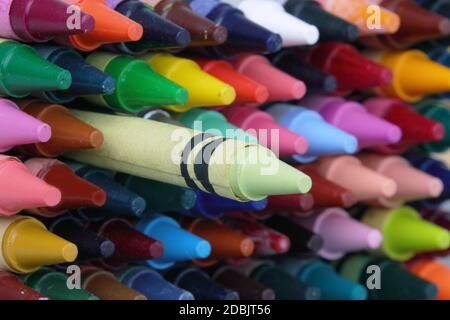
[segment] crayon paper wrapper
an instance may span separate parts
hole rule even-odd
[[[205,167],[204,162],[199,164],[198,159],[199,155],[210,154],[209,162],[206,166],[208,183],[213,187],[215,193],[228,198],[238,200],[248,200],[239,198],[232,192],[229,175],[230,168],[236,161],[236,155],[238,151],[246,148],[249,144],[245,142],[216,136],[204,135],[200,132],[189,129],[155,121],[134,117],[102,114],[77,110],[73,110],[74,115],[85,122],[101,131],[104,136],[104,143],[100,148],[73,152],[66,154],[68,158],[102,168],[138,176],[184,187],[190,187],[186,181],[186,173],[182,173],[181,164],[184,163],[188,178],[201,190],[208,192],[204,186],[204,181],[197,178],[194,169],[194,164]],[[190,148],[194,137],[200,137],[194,147]],[[182,154],[186,156],[182,162]]]

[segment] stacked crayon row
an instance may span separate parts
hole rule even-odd
[[[228,300],[319,299],[450,299],[450,150],[450,52],[450,0],[327,0],[191,0],[8,0],[0,14],[0,142],[0,299],[121,300],[177,300],[210,299]]]

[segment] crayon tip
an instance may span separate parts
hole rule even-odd
[[[89,135],[89,138],[88,138],[90,146],[93,148],[96,148],[102,145],[104,140],[104,137],[102,133],[101,132],[97,130],[93,130]]]
[[[115,91],[116,87],[116,83],[114,78],[110,77],[106,77],[102,83],[101,84],[101,92],[99,93],[106,95],[112,94]]]
[[[132,24],[128,26],[128,37],[129,41],[135,41],[139,40],[142,36],[143,32],[143,28],[142,25],[138,24]],[[178,33],[177,37],[177,39],[179,35]]]
[[[78,254],[77,246],[71,243],[67,243],[62,249],[62,257],[65,262],[70,262],[75,260]]]
[[[42,124],[37,128],[37,132],[36,132],[39,142],[48,142],[51,137],[51,127],[47,124]]]
[[[226,28],[222,26],[216,26],[213,32],[212,33],[212,40],[218,44],[224,44],[228,37],[228,32]]]
[[[356,202],[356,200],[353,195],[350,191],[346,191],[340,195],[340,199],[343,207],[348,208],[355,204]]]
[[[57,205],[61,200],[61,192],[56,188],[49,188],[43,196],[43,200],[45,204],[45,206],[52,207]]]
[[[230,85],[226,85],[219,91],[218,96],[219,94],[218,98],[220,101],[220,105],[228,105],[232,103],[235,99],[236,97],[236,93],[233,87],[229,86]]]
[[[273,53],[279,51],[282,46],[282,40],[281,36],[275,33],[272,34],[267,37],[266,42],[266,50],[271,53]]]

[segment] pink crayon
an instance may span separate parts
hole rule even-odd
[[[397,191],[391,198],[382,197],[376,200],[376,204],[390,208],[395,208],[401,206],[404,202],[429,198],[437,198],[442,192],[444,187],[441,180],[433,176],[427,174],[411,166],[408,161],[401,157],[397,156],[386,156],[372,154],[368,155],[363,155],[358,157],[364,165],[377,172],[395,181],[397,185]]]
[[[318,112],[324,117],[326,121],[339,128],[353,135],[358,139],[358,143],[360,148],[389,144],[393,144],[399,142],[402,136],[402,132],[399,127],[376,116],[369,113],[361,104],[338,97],[314,95],[302,100],[301,105],[312,109]]]
[[[272,65],[268,59],[260,55],[250,54],[241,54],[232,62],[237,71],[266,87],[269,92],[268,102],[297,100],[302,98],[306,93],[306,88],[305,83],[291,76]]]
[[[322,158],[316,163],[312,165],[317,169],[320,175],[340,186],[350,191],[354,196],[357,201],[364,201],[378,199],[384,197],[389,198],[395,195],[397,191],[397,186],[395,181],[368,168],[364,166],[362,162],[355,157],[349,156],[336,156],[332,157]]]
[[[13,215],[24,209],[53,206],[57,205],[61,199],[61,192],[56,188],[37,178],[29,172],[23,163],[18,159],[10,156],[0,155],[0,216],[8,216]]]
[[[4,99],[0,99],[0,152],[5,152],[18,145],[47,142],[51,136],[51,127],[47,124],[21,111],[15,103],[9,100]]]
[[[224,109],[222,112],[230,123],[240,128],[257,137],[260,143],[270,149],[281,157],[289,157],[295,155],[300,155],[306,153],[308,146],[307,140],[303,137],[277,124],[271,115],[254,107],[248,106],[232,106]]]
[[[326,259],[333,260],[339,259],[347,253],[352,252],[371,249],[376,249],[380,247],[382,243],[382,235],[379,230],[370,227],[356,220],[351,218],[347,212],[338,208],[332,208],[317,212],[311,216],[300,219],[295,219],[296,223],[321,236],[324,242],[323,247],[317,254]]]

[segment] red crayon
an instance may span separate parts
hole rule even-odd
[[[0,300],[49,300],[47,297],[39,293],[25,285],[18,277],[8,272],[0,271]]]
[[[30,172],[46,182],[60,190],[62,195],[60,203],[53,207],[46,207],[29,210],[36,214],[48,217],[52,217],[60,215],[72,209],[91,207],[102,207],[106,201],[106,193],[100,188],[84,179],[77,176],[70,167],[59,161],[54,159],[37,158],[33,158],[26,161],[25,164]]]
[[[359,53],[357,49],[350,45],[339,43],[321,43],[302,55],[305,61],[312,64],[325,73],[333,75],[338,80],[338,88],[336,93],[342,95],[346,95],[357,89],[367,89],[390,84],[392,80],[392,74],[390,70],[368,59]]]
[[[229,227],[239,231],[252,239],[255,245],[253,256],[265,256],[283,254],[289,251],[290,247],[290,239],[285,235],[268,227],[253,221],[247,220],[226,220],[225,224]]]
[[[356,203],[356,199],[350,191],[340,186],[321,176],[317,170],[310,166],[306,165],[296,165],[295,167],[312,178],[313,182],[312,187],[310,191],[314,199],[314,209],[333,207],[343,207],[347,208],[350,207]]]
[[[427,118],[420,114],[410,105],[398,99],[376,97],[366,100],[363,104],[369,112],[390,122],[398,126],[402,131],[402,137],[399,143],[391,145],[379,146],[372,148],[379,152],[387,154],[399,154],[403,153],[412,147],[419,144],[439,141],[445,137],[445,128],[442,123]]]
[[[104,267],[113,269],[122,267],[129,262],[137,261],[141,261],[158,258],[162,256],[164,250],[163,245],[161,242],[149,237],[135,229],[129,221],[123,219],[115,218],[104,222],[94,223],[89,225],[89,228],[96,231],[100,235],[105,237],[112,241],[115,245],[115,252],[111,257],[100,262],[99,263]]]
[[[311,210],[315,205],[315,199],[311,192],[304,194],[280,195],[269,196],[267,199],[268,203],[265,211],[273,212],[280,211],[286,211],[290,213],[297,214],[307,212]],[[314,177],[311,177],[314,182],[315,183]],[[304,215],[303,213],[299,215]]]
[[[230,85],[236,90],[236,97],[235,104],[244,103],[255,103],[262,104],[268,100],[269,94],[267,87],[251,79],[243,74],[238,72],[233,66],[232,64],[224,60],[211,60],[196,58],[192,59],[197,62],[202,68],[206,72],[212,75]]]

